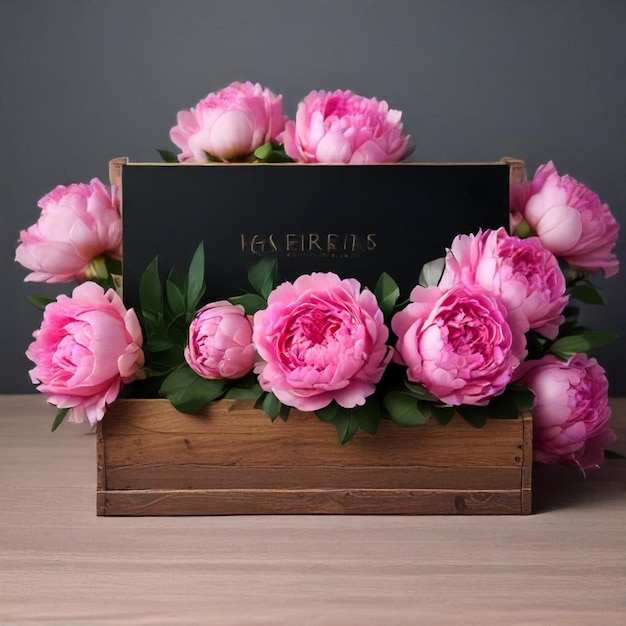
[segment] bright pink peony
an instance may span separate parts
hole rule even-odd
[[[410,296],[411,303],[393,316],[391,326],[398,339],[393,360],[407,366],[407,377],[409,381],[421,384],[444,403],[452,405],[486,405],[492,397],[502,393],[525,354],[525,326],[516,318],[511,318],[501,300],[477,285],[467,286],[461,284],[447,290],[436,287],[415,287]]]
[[[599,467],[603,462],[604,448],[615,440],[615,434],[606,426],[611,414],[608,399],[608,383],[604,370],[594,358],[589,358],[584,354],[577,354],[567,363],[550,354],[537,361],[527,361],[520,369],[520,382],[534,392],[536,397],[533,412],[533,443],[535,460],[547,464],[563,463],[577,466],[583,470]]]
[[[568,175],[559,176],[552,161],[539,167],[532,181],[526,185],[525,190],[513,195],[511,224],[520,229],[524,223],[538,236],[545,247],[568,262],[571,266],[581,268],[593,273],[601,271],[608,277],[617,273],[619,268],[618,259],[613,252],[618,236],[619,226],[606,204],[602,204],[598,196],[584,185]]]
[[[35,339],[30,345],[25,355],[36,364],[30,373],[33,383],[40,383],[37,389],[48,396],[47,401],[61,409],[70,408],[68,420],[72,422],[88,422],[93,425],[103,417],[106,405],[111,403],[116,399],[122,383],[132,382],[144,362],[141,327],[133,309],[126,310],[119,296],[112,290],[105,292],[97,283],[85,282],[74,289],[71,297],[61,295],[46,307],[41,327],[32,334]]]
[[[543,247],[538,237],[523,239],[509,235],[503,227],[497,230],[479,231],[477,235],[460,235],[455,238],[447,254],[444,272],[438,286],[443,289],[448,289],[459,283],[470,285],[478,284],[500,298],[511,314],[519,316],[526,320],[528,327],[549,338],[554,339],[564,319],[562,312],[569,299],[565,294],[565,278],[554,255]]]
[[[286,118],[282,110],[282,95],[276,95],[259,84],[234,82],[225,88],[215,93],[210,93],[193,108],[179,112],[177,116],[177,125],[170,130],[170,139],[183,151],[177,156],[180,162],[201,163],[210,161],[207,153],[225,161],[246,157],[259,147],[272,140],[276,140],[284,128]]]
[[[234,305],[227,301],[220,301],[208,304],[200,309],[190,324],[188,342],[184,355],[188,364],[199,376],[209,379],[236,379],[242,377],[252,370],[256,354],[252,341],[252,327],[242,307]]]
[[[409,153],[409,136],[402,134],[401,111],[389,109],[387,102],[360,96],[350,91],[312,91],[299,103],[295,122],[291,120],[287,122],[283,139],[286,153],[296,161],[311,163],[335,163],[368,164],[398,162]]]
[[[117,259],[121,257],[122,226],[117,195],[114,189],[106,187],[95,177],[87,184],[60,185],[39,200],[38,205],[42,211],[37,223],[20,233],[20,242],[16,251],[15,260],[32,271],[24,280],[29,281],[55,283],[86,279],[91,262],[103,254]]]
[[[325,407],[334,400],[342,407],[349,408],[364,404],[367,397],[373,393],[391,357],[391,350],[386,344],[389,333],[374,294],[368,290],[361,291],[361,285],[354,279],[341,279],[334,273],[315,273],[301,276],[293,283],[284,282],[269,295],[267,308],[256,313],[253,322],[253,341],[262,360],[254,367],[263,390],[273,392],[282,403],[304,411],[312,411]]]

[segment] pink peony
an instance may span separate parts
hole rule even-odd
[[[20,233],[20,243],[16,250],[15,260],[32,271],[24,280],[29,281],[55,283],[89,278],[89,267],[92,261],[103,254],[117,259],[121,258],[122,226],[117,195],[114,189],[105,187],[96,177],[87,184],[60,185],[39,200],[38,205],[42,211],[37,223]]]
[[[517,229],[529,227],[540,239],[543,245],[557,256],[563,258],[572,266],[596,273],[602,270],[607,277],[618,273],[619,263],[613,251],[618,237],[619,226],[606,204],[602,204],[598,196],[584,185],[568,175],[559,176],[552,161],[539,167],[532,181],[526,185],[525,191],[516,193],[512,196],[513,200],[511,222]]]
[[[215,93],[210,93],[193,108],[179,112],[177,116],[177,125],[170,130],[170,139],[182,151],[178,156],[180,162],[201,163],[210,161],[207,153],[224,161],[228,161],[246,157],[263,144],[277,139],[284,128],[286,118],[282,110],[282,96],[276,95],[259,84],[234,82],[225,88]]]
[[[603,463],[604,447],[615,441],[615,434],[606,426],[611,414],[608,399],[608,383],[604,370],[594,358],[589,358],[584,354],[577,354],[567,362],[562,361],[550,354],[537,361],[527,361],[520,369],[520,382],[528,387],[536,395],[533,411],[533,440],[535,461],[548,464],[563,463],[577,466],[584,471],[591,468],[597,468]]]
[[[298,162],[368,164],[397,162],[406,156],[409,151],[409,136],[402,134],[401,111],[389,109],[387,102],[360,96],[350,91],[312,91],[299,103],[295,122],[290,120],[285,126],[284,143],[286,154]]]
[[[252,370],[256,354],[252,341],[252,327],[242,307],[234,305],[227,301],[212,302],[200,309],[190,324],[188,342],[184,355],[188,364],[199,376],[209,379],[236,379],[242,377]]]
[[[461,284],[446,290],[436,287],[415,287],[410,296],[411,303],[393,316],[391,326],[398,338],[394,361],[407,366],[407,377],[409,381],[421,384],[443,402],[452,405],[486,405],[491,398],[503,392],[526,353],[524,327],[517,318],[508,316],[508,311],[500,299],[477,285],[467,286]]]
[[[476,284],[500,298],[511,314],[520,316],[525,320],[528,327],[549,338],[554,339],[564,319],[562,312],[569,299],[565,294],[565,278],[554,255],[543,247],[538,237],[523,239],[508,235],[504,227],[497,230],[479,231],[477,235],[460,235],[455,238],[446,256],[445,269],[439,284],[441,289],[448,289],[459,283],[470,285]]]
[[[48,396],[47,401],[61,409],[70,408],[68,420],[72,422],[88,422],[93,425],[103,417],[106,405],[111,403],[116,399],[122,383],[132,382],[144,362],[141,327],[133,309],[126,310],[119,296],[112,290],[105,292],[97,283],[85,282],[74,289],[71,298],[63,294],[46,306],[41,327],[32,334],[35,339],[28,348],[26,355],[36,366],[29,372],[33,383],[40,383],[37,389]]]
[[[364,404],[367,397],[373,393],[391,357],[391,349],[386,344],[389,333],[374,294],[368,290],[361,291],[361,284],[354,279],[340,279],[335,273],[315,273],[301,276],[293,283],[284,282],[269,295],[267,308],[256,313],[253,322],[253,341],[262,360],[254,369],[263,390],[273,392],[282,403],[304,411],[312,411],[325,407],[334,400],[342,407],[349,408]]]

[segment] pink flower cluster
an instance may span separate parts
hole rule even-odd
[[[170,139],[181,151],[178,156],[179,161],[185,163],[202,163],[214,158],[224,161],[249,160],[256,149],[268,142],[284,143],[285,152],[294,161],[306,163],[389,163],[401,160],[410,152],[408,135],[402,133],[401,111],[389,108],[387,102],[361,96],[350,91],[312,91],[299,103],[295,121],[289,120],[282,113],[282,97],[258,84],[234,82],[218,92],[211,92],[193,108],[179,112],[176,125],[170,131]]]
[[[531,328],[555,338],[568,299],[565,295],[565,282],[555,257],[535,240],[522,240],[499,229],[468,236],[460,235],[454,240],[445,259],[443,275],[436,286],[416,286],[410,294],[411,303],[395,315],[390,324],[398,337],[395,360],[407,366],[407,380],[422,385],[442,402],[452,405],[485,405],[495,396],[503,392],[527,354],[525,333]]]
[[[619,270],[615,247],[620,226],[596,194],[570,176],[560,176],[552,161],[538,168],[532,181],[512,186],[510,234],[503,228],[456,236],[442,260],[442,274],[432,281],[429,271],[411,292],[408,303],[395,309],[388,327],[375,295],[353,278],[343,279],[331,272],[307,274],[279,285],[268,295],[266,307],[247,317],[243,307],[223,300],[206,304],[196,312],[188,328],[183,360],[198,376],[210,380],[239,380],[253,371],[261,388],[285,405],[304,411],[318,411],[333,403],[346,410],[366,405],[391,361],[402,367],[407,382],[423,387],[442,406],[485,406],[516,382],[529,388],[535,396],[534,415],[535,459],[545,463],[567,463],[585,470],[601,465],[604,447],[612,442],[607,376],[595,359],[579,353],[564,361],[551,354],[529,361],[529,336],[544,345],[559,339],[569,298],[563,266],[577,279],[601,272],[608,278]],[[97,423],[125,384],[145,375],[142,329],[133,309],[127,310],[116,292],[89,281],[101,278],[95,268],[106,259],[121,260],[122,230],[118,193],[95,179],[86,184],[59,185],[38,201],[41,213],[37,222],[21,234],[14,259],[31,271],[25,280],[54,283],[84,280],[69,297],[62,295],[48,305],[26,355],[35,365],[29,375],[51,404],[69,411],[69,421]],[[373,164],[398,162],[410,153],[410,136],[403,133],[402,113],[374,98],[366,98],[351,91],[312,91],[299,103],[294,121],[283,115],[282,97],[257,83],[234,83],[202,99],[193,109],[180,111],[170,135],[181,163],[252,161],[256,150],[268,143],[283,145],[286,156],[299,163]]]
[[[135,312],[125,308],[119,296],[112,290],[106,291],[95,282],[87,281],[74,289],[71,297],[62,295],[46,306],[41,327],[33,333],[34,340],[25,354],[36,366],[29,372],[33,383],[39,383],[38,390],[47,395],[47,401],[61,409],[70,409],[68,420],[74,422],[88,422],[93,425],[103,417],[106,406],[117,398],[121,384],[132,382],[144,364],[142,331]]]
[[[607,204],[603,204],[596,193],[569,175],[560,176],[552,161],[538,168],[531,182],[518,184],[511,190],[511,229],[520,233],[532,232],[539,238],[543,246],[572,266],[593,273],[603,272],[606,277],[614,276],[619,270],[619,263],[614,251],[619,231],[619,226]]]
[[[39,200],[38,205],[41,209],[40,217],[34,225],[20,233],[20,242],[16,250],[15,260],[32,272],[24,280],[39,282],[57,283],[90,278],[90,264],[103,254],[115,259],[121,259],[122,227],[118,197],[115,189],[105,187],[101,181],[94,178],[87,184],[59,185]]]

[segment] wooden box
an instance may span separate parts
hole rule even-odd
[[[201,415],[180,414],[165,399],[136,400],[118,400],[107,409],[105,419],[97,425],[98,474],[97,515],[140,516],[265,514],[527,514],[531,512],[532,424],[530,413],[513,420],[491,418],[483,428],[474,428],[457,415],[444,427],[433,420],[421,426],[402,427],[383,419],[375,436],[360,432],[343,447],[338,444],[336,430],[313,415],[292,410],[286,424],[279,419],[272,423],[262,411],[253,408],[252,401],[224,400],[211,403]]]

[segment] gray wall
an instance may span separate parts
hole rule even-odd
[[[22,283],[26,271],[13,260],[19,230],[37,221],[37,200],[56,185],[107,177],[107,162],[112,157],[125,155],[134,160],[158,160],[155,148],[173,148],[167,135],[178,110],[193,105],[203,96],[235,80],[256,80],[283,94],[286,111],[293,116],[297,102],[312,89],[350,88],[359,93],[384,99],[404,112],[405,129],[416,138],[415,161],[471,161],[513,156],[524,158],[531,176],[538,165],[552,158],[561,173],[569,173],[590,186],[610,205],[619,222],[626,225],[626,130],[626,4],[621,0],[260,0],[38,0],[0,0],[1,238],[0,277],[4,295],[0,323],[2,354],[1,393],[33,392],[24,351],[41,316],[26,300],[27,294],[57,294],[59,287]],[[609,375],[612,395],[626,395],[622,365],[626,332],[626,265],[618,276],[598,284],[605,290],[606,307],[584,309],[587,323],[619,333],[620,338],[596,354]],[[625,263],[626,230],[617,253]]]

